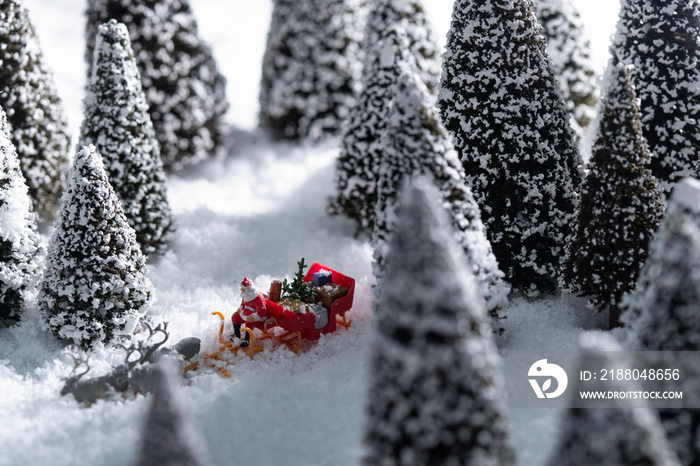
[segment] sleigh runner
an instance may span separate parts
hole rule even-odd
[[[266,341],[271,340],[276,344],[285,346],[297,354],[301,349],[303,340],[312,341],[318,340],[321,335],[335,332],[339,326],[349,329],[351,322],[345,315],[352,307],[354,295],[355,280],[319,263],[313,263],[302,280],[306,283],[311,284],[314,295],[314,303],[303,305],[307,308],[295,312],[285,299],[280,299],[279,282],[273,282],[270,291],[265,298],[265,304],[268,316],[265,320],[245,323],[246,327],[240,329],[246,336],[249,346],[241,347],[231,341],[224,335],[225,317],[221,312],[213,312],[220,320],[218,336],[219,346],[214,352],[200,354],[201,360],[185,368],[186,372],[202,365],[218,368],[224,377],[231,377],[224,367],[215,361],[224,361],[223,356],[227,353],[237,354],[242,352],[252,359],[256,353],[263,350]]]

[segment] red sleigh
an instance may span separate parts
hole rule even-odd
[[[355,280],[319,263],[313,263],[304,277],[304,282],[311,282],[313,274],[322,270],[331,271],[331,284],[347,289],[346,295],[328,301],[323,304],[327,311],[327,321],[321,328],[317,324],[318,316],[313,312],[308,312],[304,314],[297,314],[268,299],[266,301],[266,306],[269,317],[264,321],[246,324],[240,331],[250,334],[250,345],[242,349],[223,336],[225,320],[223,313],[213,311],[212,315],[217,315],[221,321],[219,329],[219,348],[211,353],[201,355],[201,361],[188,366],[185,370],[191,370],[203,364],[213,367],[219,367],[224,377],[230,376],[223,366],[213,361],[222,361],[223,352],[230,352],[235,354],[241,351],[251,358],[258,352],[263,351],[265,340],[272,340],[277,343],[284,345],[296,353],[300,351],[303,340],[314,341],[318,339],[320,335],[335,332],[338,325],[348,329],[352,322],[347,320],[344,314],[352,308],[354,294]]]

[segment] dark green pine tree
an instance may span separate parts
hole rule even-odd
[[[374,227],[375,208],[377,200],[376,192],[379,169],[383,148],[380,140],[384,132],[393,96],[393,87],[401,72],[400,66],[408,61],[407,51],[408,43],[405,31],[400,27],[392,27],[379,42],[375,44],[374,51],[369,55],[373,59],[364,67],[363,86],[357,104],[351,111],[348,124],[343,135],[340,154],[336,164],[336,195],[330,202],[328,212],[335,215],[343,215],[355,221],[357,226],[356,233],[371,235]]]
[[[667,214],[651,245],[643,276],[635,291],[634,307],[626,312],[622,317],[628,317],[628,313],[638,311],[638,318],[626,322],[630,325],[630,349],[646,351],[683,352],[700,352],[700,229],[697,222],[698,200],[700,183],[695,182],[693,190],[681,188],[681,184],[674,190]],[[669,440],[684,466],[697,465],[700,461],[700,445],[697,441],[700,436],[700,409],[659,408],[659,414]],[[697,364],[685,358],[675,357],[674,361],[681,374],[686,374],[686,378],[671,382],[669,389],[683,392],[690,404],[697,405],[698,379],[689,375],[697,373]],[[688,215],[684,208],[676,208],[675,204],[683,204],[693,202],[696,215]]]
[[[21,171],[15,147],[12,143],[7,120],[4,112],[0,107],[0,325],[20,320],[24,306],[24,294],[34,286],[40,275],[39,261],[37,256],[39,241],[39,236],[37,232],[36,217],[32,210],[32,203],[28,193],[28,189]]]
[[[62,339],[70,340],[86,349],[97,342],[111,342],[121,335],[130,336],[141,318],[149,309],[152,297],[152,287],[147,277],[146,257],[141,253],[134,231],[129,225],[118,197],[109,183],[101,157],[92,146],[81,149],[74,159],[68,175],[68,186],[62,198],[62,204],[49,244],[46,269],[38,298],[39,309],[52,333]]]
[[[560,88],[569,113],[576,123],[575,127],[578,133],[590,123],[595,116],[595,107],[598,99],[596,82],[596,74],[591,60],[590,49],[590,43],[585,35],[580,15],[571,0],[539,0],[535,10],[535,14],[543,28],[543,33],[547,40],[547,48],[548,54],[552,60],[553,68],[559,79]]]
[[[630,82],[630,68],[619,64],[612,69],[607,91],[602,107],[602,115],[588,168],[589,172],[583,184],[580,205],[566,249],[566,255],[562,270],[562,287],[580,295],[589,296],[591,304],[601,310],[611,306],[610,312],[617,316],[617,308],[623,295],[633,289],[647,254],[648,248],[665,210],[662,191],[648,168],[651,157],[642,134],[636,97]]]
[[[437,201],[438,196],[428,180],[415,181],[404,193],[397,218],[396,233],[392,240],[382,285],[384,290],[380,304],[382,311],[377,318],[370,367],[370,395],[365,441],[366,447],[365,465],[484,465],[503,466],[513,464],[512,452],[508,444],[508,428],[503,401],[498,355],[484,305],[473,275],[465,265],[462,252],[453,240],[448,221]]]
[[[129,223],[134,230],[142,251],[147,254],[156,254],[164,252],[166,236],[172,226],[172,217],[165,191],[165,176],[154,131],[126,26],[111,20],[99,28],[96,44],[95,62],[85,101],[85,116],[81,130],[80,146],[95,145],[96,149],[102,156],[110,182],[120,199]]]
[[[188,0],[88,0],[86,35],[86,53],[85,58],[88,68],[88,79],[92,76],[95,42],[99,26],[112,18],[126,25],[129,31],[134,54],[141,76],[150,114],[160,146],[161,158],[166,170],[174,171],[226,150],[227,138],[223,124],[223,116],[228,108],[225,90],[226,80],[219,72],[211,50],[200,38],[196,21]]]
[[[38,40],[26,10],[18,0],[7,0],[0,3],[0,47],[2,51],[2,65],[0,69],[0,106],[5,109],[12,130],[11,134],[36,212],[44,222],[53,220],[60,204],[61,193],[65,187],[65,169],[68,164],[68,154],[70,139],[67,133],[67,123],[61,103],[53,83],[53,77],[44,63]]]
[[[622,3],[617,30],[611,49],[614,63],[634,64],[631,79],[641,103],[640,109],[643,131],[652,155],[651,170],[666,193],[670,192],[678,180],[684,177],[698,177],[698,169],[700,145],[700,125],[696,122],[700,111],[700,68],[698,64],[700,60],[700,6],[697,0],[629,0]]]
[[[273,137],[280,139],[295,139],[306,138],[316,141],[339,132],[342,124],[355,102],[361,65],[357,59],[361,34],[358,15],[361,4],[355,0],[309,0],[302,2],[291,0],[275,0],[263,63],[260,93],[260,125],[271,131]]]
[[[405,30],[408,41],[408,57],[415,66],[420,76],[432,94],[437,94],[441,72],[440,63],[440,53],[424,8],[421,0],[372,0],[363,43],[363,47],[366,57],[365,62],[370,64],[378,58],[374,56],[378,51],[374,45],[382,40],[393,27],[401,27]]]
[[[454,5],[451,28],[448,33],[438,105],[446,128],[452,136],[464,166],[497,260],[511,285],[533,291],[552,291],[555,287],[564,245],[577,204],[577,191],[582,180],[581,161],[558,84],[546,54],[546,44],[533,13],[531,0],[457,0]]]
[[[474,275],[480,293],[486,302],[487,308],[496,317],[496,309],[505,304],[510,290],[503,280],[504,275],[499,269],[481,221],[479,209],[467,184],[463,168],[434,107],[434,100],[419,76],[407,68],[394,87],[395,91],[394,103],[389,114],[380,169],[375,224],[372,239],[374,250],[373,270],[375,278],[380,283],[385,271],[385,263],[392,237],[395,231],[396,215],[400,188],[412,177],[420,174],[428,176],[437,186],[441,202],[448,212],[456,242],[464,250],[464,260]],[[382,294],[378,286],[375,291],[378,298]]]

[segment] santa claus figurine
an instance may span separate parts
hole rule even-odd
[[[240,329],[242,324],[264,321],[268,317],[265,298],[263,294],[253,283],[249,278],[245,277],[241,283],[240,287],[242,298],[241,305],[232,317],[235,338],[240,340],[241,334]],[[246,331],[245,340],[239,345],[242,347],[248,347],[250,336]]]

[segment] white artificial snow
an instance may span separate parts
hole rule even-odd
[[[366,243],[352,239],[352,224],[324,216],[324,198],[332,192],[331,165],[319,170],[313,165],[328,152],[309,150],[294,156],[299,168],[306,167],[307,174],[300,186],[274,209],[250,214],[216,212],[203,205],[191,211],[174,202],[177,226],[171,251],[148,268],[158,298],[150,313],[169,322],[170,344],[192,335],[201,338],[205,352],[213,349],[220,320],[210,313],[218,310],[226,316],[225,334],[232,333],[229,317],[240,303],[238,283],[247,275],[264,289],[274,276],[291,278],[300,257],[319,262],[356,279],[351,328],[324,337],[297,356],[285,349],[267,350],[251,361],[244,357],[231,357],[230,380],[209,369],[195,374],[188,385],[177,389],[200,431],[214,465],[237,463],[276,465],[301,464],[324,465],[358,465],[362,449],[371,302],[371,251]],[[152,396],[137,396],[121,402],[98,402],[89,408],[79,406],[72,398],[58,396],[65,378],[73,365],[57,343],[40,328],[35,311],[30,311],[20,326],[0,331],[0,456],[0,466],[23,464],[130,466],[135,462],[139,446],[141,426]],[[601,328],[608,318],[585,309],[585,299],[548,298],[540,300],[517,299],[501,313],[509,317],[499,322],[505,330],[500,343],[511,349],[572,349],[582,329]],[[521,466],[539,465],[556,429],[556,411],[511,411],[512,440]],[[200,169],[209,175],[211,205],[233,203],[232,212],[244,210],[239,204],[255,198],[254,188],[244,185],[238,192],[240,199],[227,196],[230,185],[239,181],[231,166],[255,166],[255,159],[208,163]],[[91,357],[92,374],[101,375],[122,361],[123,351],[100,348]],[[246,152],[266,151],[273,162],[287,158],[288,146],[259,143],[242,149]],[[175,198],[183,199],[189,188],[184,178],[172,178],[168,189]],[[289,183],[297,172],[264,181],[260,189],[265,194],[268,183]]]
[[[177,390],[205,440],[213,465],[245,464],[271,466],[297,464],[342,466],[359,464],[364,418],[371,299],[371,250],[367,243],[353,239],[354,224],[324,216],[325,198],[331,194],[335,148],[311,149],[295,145],[275,144],[241,131],[232,158],[204,163],[168,180],[168,196],[177,225],[171,251],[149,267],[157,298],[150,313],[169,322],[170,344],[192,335],[202,339],[204,350],[215,345],[219,320],[210,313],[218,310],[227,317],[225,333],[231,333],[230,315],[241,302],[237,284],[247,275],[264,289],[274,277],[292,277],[301,256],[309,263],[317,261],[356,279],[352,328],[325,337],[298,356],[286,350],[266,350],[252,361],[240,356],[229,369],[233,376],[226,380],[210,369]],[[35,309],[29,309],[20,326],[0,330],[0,466],[34,465],[129,466],[135,464],[140,443],[140,430],[153,397],[136,396],[121,402],[98,402],[90,408],[81,407],[71,398],[58,395],[73,365],[58,343],[41,329]],[[249,130],[257,125],[257,89],[270,9],[270,1],[191,0],[204,39],[211,43],[223,74],[228,78],[227,94],[232,105],[227,120]],[[66,106],[72,134],[77,137],[85,79],[83,0],[24,0],[39,35],[46,60],[55,73],[58,91]],[[608,316],[587,311],[584,298],[549,298],[534,300],[515,298],[503,312],[501,345],[509,349],[572,349],[582,331],[604,327]],[[556,410],[512,410],[510,416],[512,441],[519,466],[543,465],[558,429]],[[450,22],[453,0],[432,0],[423,2],[441,45]],[[90,358],[91,374],[100,375],[122,362],[124,352],[99,347]],[[591,16],[596,22],[616,2],[577,1],[596,12]],[[608,44],[607,30],[590,39]]]

